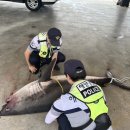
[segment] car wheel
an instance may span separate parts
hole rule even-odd
[[[25,0],[25,4],[28,9],[32,11],[36,11],[40,9],[42,5],[42,1],[40,0]]]

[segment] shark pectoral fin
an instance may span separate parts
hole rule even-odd
[[[42,82],[50,80],[50,77],[51,79],[53,69],[56,63],[56,57],[55,60],[54,58],[48,66],[44,73],[42,75],[40,79],[39,78],[39,82]]]

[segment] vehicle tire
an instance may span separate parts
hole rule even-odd
[[[25,0],[25,4],[28,9],[32,11],[37,11],[41,8],[42,4],[42,1],[40,0]]]

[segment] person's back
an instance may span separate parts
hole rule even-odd
[[[107,115],[108,111],[108,108],[106,104],[105,97],[103,91],[99,85],[98,87],[98,85],[85,80],[79,80],[73,84],[71,88],[70,93],[71,94],[75,97],[77,98],[85,104],[88,108],[90,112],[90,119],[92,119],[96,124],[96,130],[101,130],[99,129],[105,128],[102,130],[106,130],[111,126],[111,122],[109,116]]]
[[[107,116],[108,111],[108,107],[107,107],[103,91],[99,85],[89,82],[85,80],[86,74],[86,72],[82,63],[78,60],[69,60],[65,62],[64,67],[64,73],[66,76],[68,82],[72,85],[69,93],[65,95],[61,96],[61,98],[54,102],[53,106],[49,112],[46,117],[46,123],[50,123],[57,118],[58,118],[59,128],[59,130],[112,130],[111,123],[111,121],[108,115]]]
[[[84,103],[80,101],[76,98],[74,97],[70,94],[64,94],[66,95],[62,95],[57,101],[55,101],[51,109],[48,114],[49,115],[53,114],[57,117],[61,114],[65,114],[67,117],[69,121],[72,128],[74,129],[81,126],[82,125],[84,125],[84,129],[87,130],[94,130],[96,126],[95,122],[91,121],[93,120],[90,121],[90,116],[89,118],[90,112],[88,108]],[[45,120],[45,121],[47,124],[51,123],[52,120],[51,120],[50,116],[47,116]],[[87,126],[86,124],[87,122]]]
[[[96,84],[89,82],[85,80],[84,80],[87,74],[85,69],[84,66],[81,61],[77,60],[69,60],[65,62],[64,67],[64,72],[67,78],[67,80],[72,86],[70,92],[74,97],[85,103],[85,105],[89,108],[90,112],[90,119],[92,119],[96,124],[96,130],[105,130],[112,129],[111,126],[111,121],[108,115],[107,116],[108,111],[108,107],[107,107],[105,99],[103,89],[102,91],[101,87]]]

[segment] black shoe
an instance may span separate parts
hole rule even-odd
[[[61,68],[57,65],[55,65],[54,70],[55,70],[59,71],[60,69]]]

